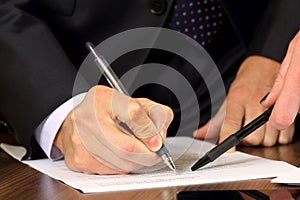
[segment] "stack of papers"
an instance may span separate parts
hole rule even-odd
[[[227,153],[223,155],[213,162],[196,171],[191,171],[190,167],[209,150],[215,146],[207,142],[198,140],[188,137],[175,137],[167,139],[165,144],[174,160],[178,171],[175,175],[163,162],[151,167],[146,167],[131,174],[125,175],[90,175],[74,172],[67,168],[63,160],[57,161],[52,161],[48,159],[24,161],[20,161],[26,164],[45,174],[85,193],[117,191],[140,189],[168,187],[205,184],[256,179],[276,177],[284,172],[297,170],[296,167],[284,162],[265,159],[260,157],[254,156],[239,152]],[[0,147],[14,157],[19,160],[24,153],[24,148],[5,144],[1,144]]]

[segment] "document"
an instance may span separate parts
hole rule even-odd
[[[193,185],[226,182],[276,177],[286,171],[291,171],[297,169],[296,167],[284,162],[265,159],[239,152],[229,153],[224,154],[213,162],[195,171],[191,171],[190,167],[209,150],[216,145],[188,137],[175,137],[167,139],[165,144],[175,162],[177,169],[177,173],[172,172],[164,163],[160,163],[152,167],[146,167],[127,175],[89,175],[81,173],[77,173],[72,171],[67,168],[63,160],[57,161],[52,161],[48,159],[24,161],[22,162],[41,172],[46,174],[53,178],[61,181],[68,185],[85,193],[118,191],[167,187]],[[22,148],[13,146],[5,144],[0,144],[2,148],[17,159],[21,154]]]
[[[279,183],[291,185],[298,186],[300,186],[300,168],[297,168],[291,171],[287,171],[281,174],[271,181],[273,183]]]

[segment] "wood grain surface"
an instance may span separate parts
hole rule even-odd
[[[19,199],[49,199],[53,200],[72,199],[89,199],[107,199],[111,200],[116,199],[127,200],[125,199],[136,200],[142,199],[145,200],[167,200],[176,199],[177,193],[181,191],[196,191],[231,190],[259,190],[268,195],[273,190],[283,189],[294,190],[299,188],[285,185],[270,183],[270,179],[262,179],[258,180],[224,183],[201,185],[195,186],[162,188],[158,189],[136,190],[119,192],[88,194],[84,194],[76,190],[33,169],[28,166],[16,161],[0,149],[0,199],[10,199],[14,200]],[[300,165],[300,140],[288,145],[272,147],[237,147],[240,151],[270,159],[285,161],[299,167]]]

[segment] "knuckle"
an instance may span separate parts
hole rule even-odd
[[[138,101],[143,102],[152,102],[150,99],[142,97],[138,98],[136,98]]]
[[[149,124],[143,126],[139,126],[135,127],[134,131],[136,136],[141,139],[148,139],[153,136],[157,134],[157,130],[154,125],[149,123]]]
[[[241,121],[236,119],[232,116],[228,116],[228,114],[225,119],[225,123],[227,123],[226,129],[230,134],[231,132],[231,130],[234,126],[234,130],[236,130],[237,128],[237,130],[241,128]],[[229,126],[230,123],[230,128]]]
[[[94,94],[97,101],[99,100],[100,102],[102,98],[103,100],[103,96],[110,96],[111,92],[112,89],[106,86],[100,85],[96,85],[98,86],[93,86],[95,87],[91,88],[89,93],[93,94],[93,96]]]
[[[135,142],[123,142],[118,145],[120,150],[121,150],[121,151],[123,155],[124,156],[128,156],[129,153],[131,153],[135,152],[136,148],[135,144],[133,143]]]
[[[77,134],[76,133],[72,133],[74,134],[71,134],[71,141],[73,146],[82,146],[82,144]]]
[[[169,107],[168,106],[164,106],[164,108],[166,112],[165,111],[167,118],[168,119],[173,120],[174,116],[173,110]]]
[[[80,172],[84,172],[85,170],[84,171],[85,167],[84,169],[83,164],[80,158],[78,158],[80,157],[75,155],[71,158],[67,158],[67,159],[65,158],[66,165],[69,166],[67,167],[73,171]]]
[[[80,172],[73,164],[69,162],[65,159],[65,162],[68,168],[73,171],[78,172]]]
[[[106,92],[110,90],[111,89],[107,87],[102,85],[99,85],[95,86],[91,89],[94,89],[100,92]]]
[[[247,87],[235,86],[237,87],[232,88],[228,94],[227,102],[228,102],[227,104],[231,103],[229,102],[231,101],[235,101],[237,96],[240,97],[244,97],[246,94],[246,97],[249,93],[249,88]]]
[[[273,121],[272,126],[273,126],[278,129],[281,130],[285,129],[291,125],[292,121],[292,119],[288,116],[289,117],[285,117],[280,115],[276,115],[271,118],[273,118],[272,121]]]
[[[143,111],[143,108],[141,104],[137,101],[133,99],[131,99],[128,104],[129,104],[128,107],[128,112],[131,120],[136,121],[139,117]]]
[[[81,156],[74,155],[73,160],[73,166],[78,169],[81,170],[85,167],[82,166],[84,166],[82,161],[80,157]]]

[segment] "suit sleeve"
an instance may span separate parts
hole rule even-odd
[[[249,55],[262,55],[281,62],[285,55],[289,43],[300,28],[300,14],[299,10],[300,6],[300,0],[269,0],[268,4],[266,8],[263,12],[263,15],[261,19],[257,28],[249,50]]]
[[[12,0],[0,3],[0,60],[1,64],[0,83],[0,112],[12,128],[16,138],[19,143],[27,148],[27,157],[35,154],[34,148],[30,148],[34,131],[43,120],[56,108],[72,96],[72,89],[76,73],[76,69],[69,60],[48,27],[42,21],[26,12],[23,8],[27,6],[28,1]]]

